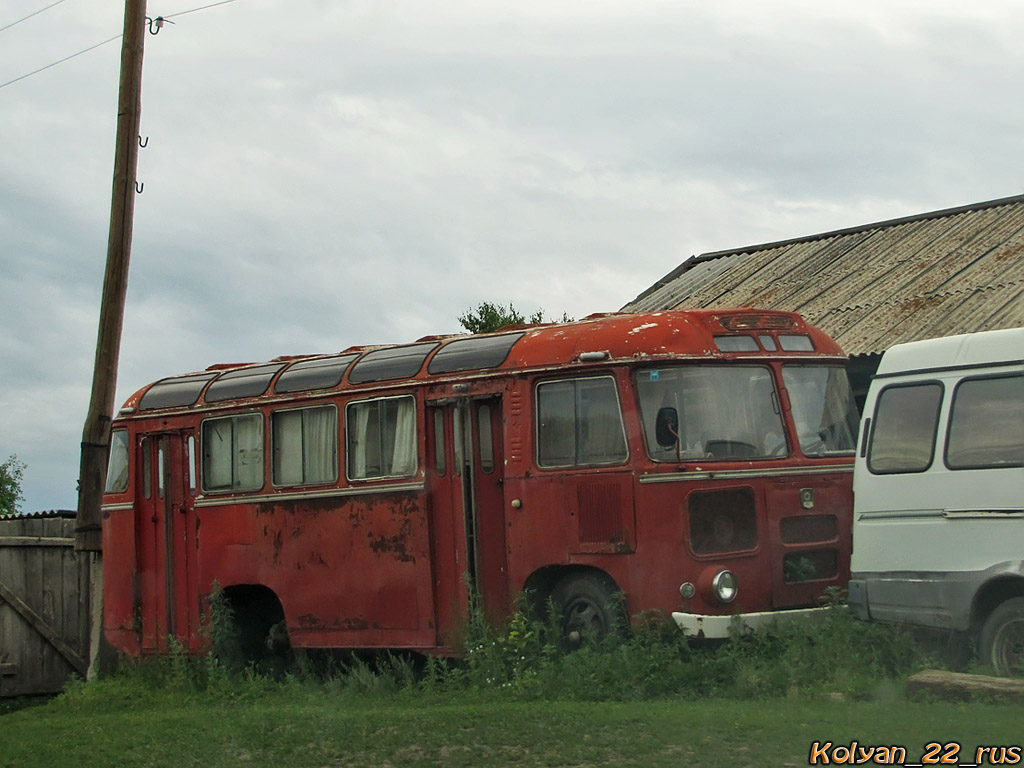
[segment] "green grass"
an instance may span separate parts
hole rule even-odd
[[[799,622],[712,647],[691,647],[666,623],[648,620],[626,641],[589,643],[569,653],[560,647],[550,626],[516,616],[499,632],[482,625],[471,627],[465,657],[459,661],[421,660],[392,655],[270,668],[267,674],[231,668],[215,658],[191,659],[182,655],[125,665],[116,676],[94,683],[75,682],[45,706],[0,710],[0,768],[64,765],[139,766],[447,766],[806,766],[813,742],[906,747],[908,762],[919,761],[928,743],[960,743],[959,762],[972,762],[977,746],[1020,745],[1024,703],[908,701],[904,694],[905,676],[937,661],[911,637],[898,629],[853,621],[845,611],[835,609],[818,622]]]
[[[459,694],[376,697],[333,695],[328,687],[291,683],[269,685],[242,695],[199,694],[168,690],[146,693],[118,680],[95,684],[87,694],[80,689],[44,707],[20,711],[0,718],[0,767],[87,764],[106,766],[381,766],[544,766],[693,765],[698,766],[805,765],[813,741],[906,746],[910,759],[918,759],[929,741],[959,741],[971,755],[977,745],[1020,743],[1022,706],[908,702],[896,697],[885,701],[678,699],[641,702],[524,701]]]

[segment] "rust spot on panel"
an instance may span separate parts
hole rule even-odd
[[[300,629],[311,630],[341,630],[345,631],[364,630],[368,628],[369,624],[365,619],[357,618],[348,618],[336,619],[329,623],[312,614],[305,614],[298,618]]]
[[[387,553],[393,554],[400,562],[410,562],[415,563],[415,557],[408,550],[406,544],[406,539],[411,531],[407,530],[412,527],[406,523],[402,524],[402,529],[400,533],[392,536],[379,536],[375,538],[370,535],[370,548],[378,554]]]
[[[273,554],[273,561],[276,566],[279,562],[279,559],[281,554],[282,544],[282,535],[280,531],[278,531],[273,534],[272,540]]]
[[[398,561],[403,562],[416,563],[416,556],[410,549],[410,542],[415,542],[415,537],[413,520],[422,515],[422,511],[417,501],[413,499],[405,499],[394,508],[387,528],[393,531],[397,522],[398,532],[390,535],[376,534],[371,530],[366,533],[370,549],[378,554],[390,554]]]
[[[309,555],[308,561],[310,564],[323,567],[327,567],[327,563],[319,552],[314,552]]]
[[[334,628],[348,630],[364,630],[368,628],[368,622],[363,619],[358,619],[353,618],[349,619],[336,620]]]

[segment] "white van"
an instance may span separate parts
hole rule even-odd
[[[854,523],[849,604],[857,617],[945,629],[964,634],[975,642],[980,658],[1001,674],[1024,674],[1024,328],[985,332],[897,345],[885,353],[866,399],[854,476]]]

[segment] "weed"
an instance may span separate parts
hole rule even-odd
[[[382,699],[400,696],[483,696],[526,701],[643,701],[661,699],[723,698],[742,699],[815,698],[839,694],[848,699],[883,700],[892,698],[901,678],[926,666],[941,666],[933,654],[905,630],[887,625],[859,622],[845,609],[841,592],[826,594],[826,609],[815,619],[803,618],[772,622],[755,634],[743,633],[737,621],[731,641],[695,644],[684,638],[672,620],[656,612],[634,617],[631,630],[602,638],[586,637],[570,651],[564,647],[560,613],[549,603],[545,617],[536,617],[523,608],[498,627],[488,622],[478,599],[474,596],[465,629],[466,644],[460,657],[450,659],[395,653],[302,654],[290,667],[269,671],[265,665],[233,666],[231,609],[216,590],[211,596],[208,626],[210,655],[194,658],[172,640],[167,657],[123,663],[111,686],[122,686],[114,696],[129,701],[160,690],[188,697],[201,695],[226,701],[253,700],[267,694],[311,687],[333,696]],[[70,705],[88,698],[85,684],[72,684],[65,695]]]

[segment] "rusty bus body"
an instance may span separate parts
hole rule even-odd
[[[172,636],[193,653],[207,647],[202,627],[213,585],[220,585],[255,647],[276,629],[296,648],[399,648],[457,653],[473,583],[489,616],[500,622],[524,592],[540,606],[553,599],[570,636],[610,630],[617,615],[660,610],[692,636],[724,637],[734,614],[753,626],[759,617],[813,607],[828,587],[844,587],[849,577],[852,459],[857,421],[838,346],[795,314],[738,309],[602,315],[571,323],[508,328],[494,334],[430,338],[409,344],[211,369],[158,381],[133,394],[115,419],[103,524],[106,638],[129,656],[165,652]]]

